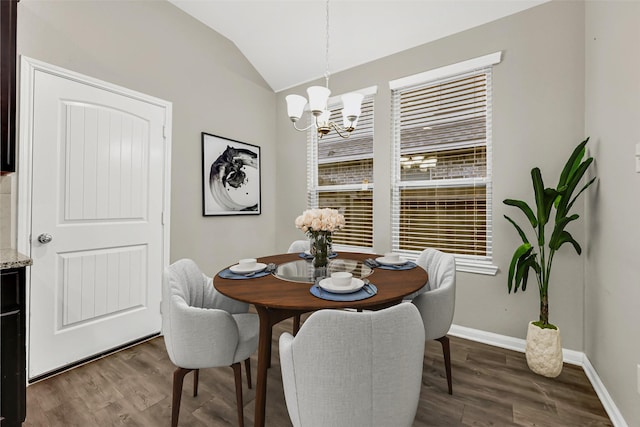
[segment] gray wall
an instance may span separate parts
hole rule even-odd
[[[194,259],[210,275],[239,258],[273,253],[273,235],[275,184],[275,94],[246,59],[231,42],[166,1],[46,1],[22,0],[18,7],[18,53],[173,102],[172,164],[171,261],[187,256]],[[201,186],[201,135],[202,131],[262,146],[262,188],[263,214],[255,216],[202,217]]]
[[[498,51],[503,51],[503,61],[493,69],[493,167],[494,173],[493,246],[494,262],[500,269],[496,276],[459,273],[455,319],[456,324],[524,339],[528,321],[538,319],[538,297],[535,280],[525,293],[507,294],[506,273],[512,253],[519,243],[518,235],[502,216],[508,212],[515,217],[520,214],[503,206],[502,200],[508,197],[533,201],[529,170],[539,165],[550,186],[555,186],[562,166],[572,150],[584,137],[584,4],[580,2],[551,2],[520,13],[356,68],[332,75],[330,85],[334,95],[378,84],[378,93],[375,99],[374,180],[376,252],[383,253],[390,249],[390,93],[387,81]],[[304,93],[307,84],[278,94],[278,157],[287,167],[280,166],[277,181],[277,248],[284,251],[290,241],[303,236],[292,224],[296,215],[305,208],[305,134],[292,130],[286,115],[284,96],[290,93]],[[561,328],[564,348],[583,350],[583,260],[567,247],[563,247],[556,257],[550,290],[550,319]],[[584,243],[584,227],[575,225],[570,229],[578,241]]]
[[[640,408],[637,387],[637,366],[640,362],[640,267],[638,245],[640,230],[638,223],[640,207],[640,174],[635,172],[635,145],[640,143],[640,56],[637,51],[640,44],[640,2],[586,2],[586,49],[586,132],[592,136],[592,153],[596,158],[596,171],[599,178],[598,189],[589,195],[588,210],[588,226],[589,248],[586,259],[585,351],[629,426],[640,426]]]

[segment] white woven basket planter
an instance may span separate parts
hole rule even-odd
[[[551,378],[557,377],[561,372],[563,365],[563,357],[560,333],[560,329],[542,329],[530,322],[528,326],[525,349],[527,364],[532,371],[540,375]]]

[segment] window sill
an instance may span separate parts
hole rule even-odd
[[[463,272],[478,274],[490,275],[495,276],[498,270],[498,266],[496,266],[488,262],[468,261],[470,260],[464,259],[456,258],[456,271]]]
[[[454,255],[456,260],[456,272],[464,272],[478,274],[490,275],[495,276],[499,268],[492,264],[490,260],[484,260],[474,259],[470,257],[461,255]],[[421,252],[413,251],[407,251],[397,250],[393,252],[398,253],[405,258],[415,263]]]

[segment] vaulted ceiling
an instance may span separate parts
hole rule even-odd
[[[322,0],[168,0],[173,4],[215,30],[232,41],[276,92],[322,77],[326,69],[326,2]],[[375,60],[536,6],[549,0],[331,0],[329,7],[329,71],[333,73]]]

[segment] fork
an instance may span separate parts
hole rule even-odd
[[[371,284],[369,280],[365,278],[363,281],[364,283],[363,288],[365,291],[366,292],[371,295],[374,295],[374,292],[370,287]]]

